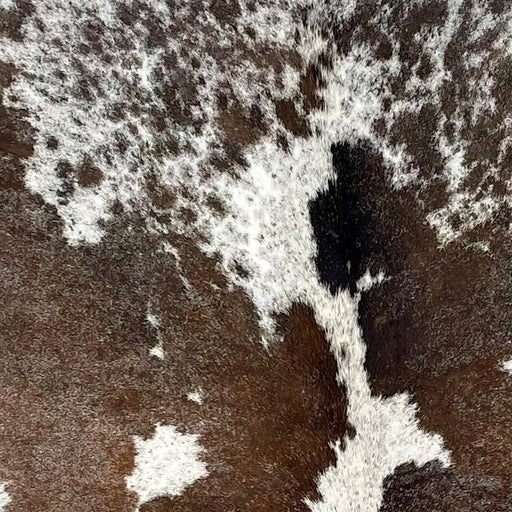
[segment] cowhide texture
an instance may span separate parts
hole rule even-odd
[[[0,512],[288,512],[507,512],[512,510],[512,171],[512,6],[497,0],[0,0]]]

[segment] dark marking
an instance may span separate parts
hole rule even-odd
[[[379,220],[382,215],[393,215],[385,209],[388,201],[395,203],[397,210],[403,203],[402,195],[397,193],[386,196],[388,192],[382,161],[376,152],[366,142],[360,145],[340,144],[332,147],[333,160],[336,172],[336,179],[329,182],[328,188],[319,194],[310,206],[311,220],[318,247],[316,261],[321,280],[333,294],[340,288],[349,288],[354,294],[357,281],[369,267],[374,275],[384,269],[389,269],[389,255],[390,245],[389,234],[380,228],[382,224]],[[380,198],[367,195],[368,183],[381,193]],[[393,251],[397,251],[398,247],[393,247]]]
[[[296,136],[306,136],[310,133],[306,119],[302,118],[297,111],[294,102],[291,100],[280,100],[276,102],[276,112],[279,119],[283,124],[286,129]]]
[[[510,508],[510,500],[503,492],[495,479],[470,476],[464,476],[451,469],[444,469],[432,461],[419,469],[413,464],[404,465],[397,468],[392,476],[385,478],[383,504],[379,512],[445,512],[449,511],[464,512],[508,512]]]
[[[464,478],[493,479],[493,485],[508,498],[511,487],[512,455],[512,383],[509,375],[500,369],[501,364],[512,356],[511,330],[512,320],[512,248],[508,233],[509,213],[505,211],[461,241],[439,250],[434,232],[425,225],[424,215],[413,190],[402,189],[399,193],[392,188],[381,161],[373,148],[363,143],[355,147],[344,144],[332,148],[337,178],[311,205],[311,217],[318,248],[317,263],[321,279],[333,292],[348,286],[354,293],[356,280],[370,267],[373,274],[381,268],[390,280],[362,295],[359,310],[360,322],[367,347],[366,364],[374,394],[389,396],[399,392],[410,392],[419,406],[419,417],[422,427],[441,434],[452,453],[455,470]],[[484,236],[489,239],[491,250],[486,254],[465,245]],[[385,501],[382,510],[393,510],[393,500]],[[467,500],[477,498],[471,492]]]
[[[77,175],[77,180],[79,185],[83,187],[91,187],[98,186],[103,180],[103,173],[88,157],[83,163],[79,169]]]

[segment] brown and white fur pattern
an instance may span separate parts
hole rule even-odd
[[[293,511],[332,512],[510,510],[512,477],[511,327],[512,323],[510,218],[512,9],[498,0],[415,0],[410,2],[338,0],[183,0],[1,0],[0,5],[1,166],[0,243],[1,337],[0,392],[0,511]]]

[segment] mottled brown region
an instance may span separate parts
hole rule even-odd
[[[168,238],[182,256],[182,273],[192,285],[185,288],[173,256],[160,250],[162,240],[150,237],[139,219],[118,214],[99,246],[70,248],[62,238],[62,226],[53,209],[23,189],[22,170],[15,150],[1,154],[4,168],[0,178],[0,289],[2,308],[0,315],[0,404],[1,414],[0,480],[8,482],[12,511],[86,511],[125,512],[134,507],[135,497],[126,491],[124,478],[133,471],[133,435],[152,436],[156,422],[175,425],[181,432],[198,433],[210,475],[175,500],[163,499],[147,505],[142,510],[224,511],[228,509],[255,511],[305,510],[302,499],[315,496],[315,477],[335,460],[328,443],[343,437],[345,427],[345,401],[336,381],[336,366],[324,337],[307,308],[296,305],[278,320],[285,340],[270,346],[268,353],[260,343],[252,302],[238,289],[229,291],[215,261],[199,252],[191,241],[173,235]],[[149,349],[157,343],[157,333],[145,320],[148,309],[161,317],[161,334],[166,357],[163,361],[149,355]],[[204,406],[186,400],[186,392],[204,389]]]
[[[24,190],[22,159],[31,155],[31,132],[19,116],[0,107],[1,124],[0,145],[2,168],[0,179],[0,293],[3,307],[0,313],[0,410],[0,480],[8,482],[11,512],[70,511],[125,512],[134,508],[136,497],[127,492],[124,478],[132,472],[134,457],[132,435],[151,437],[156,422],[175,425],[182,432],[199,434],[209,475],[176,499],[161,499],[144,506],[142,510],[210,510],[305,510],[302,499],[315,497],[315,477],[335,460],[328,443],[345,436],[345,397],[336,382],[336,367],[324,336],[315,323],[311,311],[297,304],[278,320],[284,340],[265,350],[261,344],[252,304],[240,289],[229,290],[213,259],[203,256],[191,241],[172,235],[166,240],[177,248],[182,258],[180,270],[173,256],[160,250],[163,239],[148,235],[141,219],[124,215],[121,205],[114,205],[115,221],[106,227],[106,238],[96,247],[70,248],[62,237],[62,224],[54,210]],[[76,170],[64,161],[59,167],[63,184],[60,201],[64,203],[77,185],[91,187],[100,184],[103,175],[88,159]],[[149,176],[147,187],[156,212],[172,207],[175,195],[161,186],[156,176]],[[225,126],[232,144],[251,144],[253,140],[236,137],[236,119]],[[162,361],[148,354],[160,334],[167,357]],[[202,407],[186,399],[187,393],[202,388],[205,395]],[[160,317],[162,324],[158,332],[145,321],[148,310]],[[1,86],[7,86],[15,69],[5,66]],[[221,215],[223,206],[212,196],[212,208]],[[47,147],[57,149],[57,139],[50,138]],[[192,287],[186,289],[179,271]]]
[[[438,249],[435,234],[424,222],[424,214],[412,190],[395,191],[390,187],[386,171],[374,150],[363,144],[353,155],[360,173],[352,186],[364,191],[360,217],[369,223],[358,228],[368,241],[363,261],[353,263],[354,268],[370,268],[374,274],[381,269],[391,279],[363,294],[358,312],[367,347],[366,366],[374,394],[389,396],[399,392],[410,392],[418,406],[421,426],[429,431],[441,433],[452,456],[454,477],[442,476],[443,487],[454,481],[463,491],[453,490],[440,510],[456,510],[457,496],[462,492],[467,503],[473,503],[475,510],[498,510],[505,503],[511,503],[512,465],[512,379],[502,368],[503,362],[512,357],[512,250],[508,225],[510,212],[506,211],[470,234],[442,249]],[[468,482],[492,481],[495,490],[488,497],[489,507],[480,509]],[[385,498],[382,510],[395,510],[388,504],[396,502],[403,475],[398,473]],[[411,492],[400,497],[403,508],[397,510],[415,510]],[[489,239],[489,252],[483,252],[475,242]],[[418,478],[429,478],[430,473],[417,470]],[[417,510],[428,510],[428,498],[423,496],[424,507]],[[435,496],[436,503],[444,498]]]
[[[289,315],[280,317],[284,339],[283,345],[270,347],[270,361],[263,359],[263,365],[247,351],[247,357],[252,363],[245,362],[255,373],[248,382],[239,379],[237,388],[232,387],[219,401],[213,401],[210,407],[222,419],[204,441],[210,449],[205,459],[210,467],[210,476],[196,483],[181,496],[175,499],[161,498],[141,508],[143,512],[185,512],[199,510],[222,512],[227,510],[260,511],[308,510],[302,502],[304,497],[317,495],[312,480],[312,468],[325,468],[326,462],[335,463],[335,456],[326,443],[331,439],[342,439],[345,432],[345,401],[334,381],[336,369],[332,356],[325,351],[326,340],[319,332],[309,310],[301,306],[294,306]],[[222,360],[220,371],[234,374],[230,360]],[[233,409],[229,415],[222,414],[228,405]]]
[[[381,512],[446,512],[450,511],[463,512],[510,512],[511,500],[505,495],[498,480],[491,477],[473,476],[469,475],[464,476],[452,469],[444,469],[434,462],[430,462],[420,469],[411,464],[406,464],[396,469],[393,475],[387,478],[384,483],[384,497]]]

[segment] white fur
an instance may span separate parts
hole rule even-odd
[[[0,483],[0,512],[3,512],[7,510],[8,506],[11,502],[12,500],[5,487],[5,483]]]
[[[208,475],[205,463],[198,459],[203,450],[198,441],[200,436],[180,433],[175,427],[170,425],[164,426],[157,424],[154,436],[146,440],[134,435],[134,442],[137,453],[135,457],[135,467],[133,472],[126,480],[127,488],[138,495],[138,506],[158,497],[174,497],[179,495],[189,486],[199,479]]]

